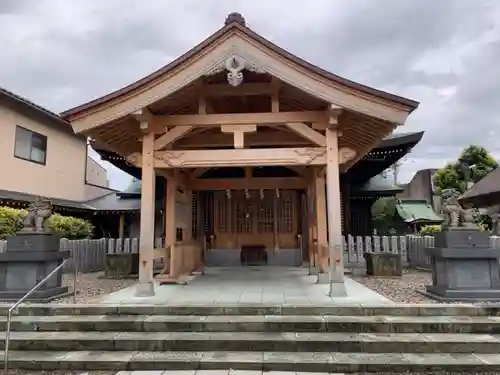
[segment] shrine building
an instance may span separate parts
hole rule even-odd
[[[137,295],[153,294],[153,260],[164,256],[169,259],[161,277],[166,281],[174,282],[206,265],[272,264],[290,266],[308,262],[316,264],[329,283],[331,295],[344,295],[343,233],[371,231],[365,217],[374,197],[392,193],[399,188],[389,185],[379,174],[411,149],[422,138],[422,133],[392,135],[418,106],[418,102],[371,88],[340,77],[304,61],[266,39],[248,27],[240,14],[232,13],[227,18],[223,27],[179,58],[148,76],[122,89],[62,113],[62,117],[70,122],[75,132],[91,138],[94,146],[103,157],[141,180],[139,285]],[[165,245],[155,249],[155,227],[164,227]],[[163,205],[161,218],[155,214],[158,200]]]

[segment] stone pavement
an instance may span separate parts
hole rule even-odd
[[[291,372],[268,371],[270,372],[256,371],[230,370],[187,370],[171,371],[165,370],[167,371],[120,371],[115,375],[265,375],[332,375],[342,375],[344,374],[322,373]]]
[[[104,303],[143,304],[163,305],[168,304],[257,304],[265,303],[282,304],[313,304],[318,305],[341,304],[370,303],[391,303],[393,302],[357,282],[346,277],[345,282],[348,297],[329,298],[328,294],[329,286],[315,284],[316,276],[308,275],[308,268],[274,267],[270,266],[246,267],[213,267],[207,268],[204,275],[199,275],[192,278],[187,285],[155,285],[156,296],[152,297],[142,298],[134,297],[135,291],[135,286],[127,288],[111,294],[102,296],[92,302]]]

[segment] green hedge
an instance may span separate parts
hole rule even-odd
[[[434,233],[441,232],[442,228],[441,225],[426,225],[421,228],[419,232],[419,235],[424,235],[422,236],[429,235],[433,235]]]
[[[92,238],[94,227],[89,221],[78,218],[67,216],[63,216],[59,214],[53,214],[49,219],[49,225],[53,232],[59,234],[62,238],[75,239]],[[15,234],[22,226],[22,217],[27,214],[25,210],[20,210],[7,207],[0,207],[0,239],[4,240],[7,236]]]

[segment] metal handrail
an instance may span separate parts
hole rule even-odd
[[[4,375],[8,375],[8,360],[11,326],[12,314],[14,310],[30,296],[35,291],[55,274],[64,267],[64,265],[71,261],[73,259],[66,259],[57,267],[51,272],[41,281],[37,284],[22,297],[9,308],[8,312],[6,328],[6,334],[4,350]],[[78,271],[78,266],[76,260],[74,263],[73,296],[73,304],[76,304],[76,283]]]

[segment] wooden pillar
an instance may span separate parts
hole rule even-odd
[[[193,239],[193,234],[192,236],[193,228],[193,214],[192,210],[193,200],[193,195],[192,191],[186,189],[185,193],[187,209],[186,216],[186,234],[185,238],[187,242],[191,242]]]
[[[188,245],[187,247],[189,250],[187,254],[189,258],[187,262],[188,266],[187,272],[190,274],[195,270],[196,266],[196,258],[193,249],[192,243],[193,238],[192,233],[192,200],[193,202],[192,192],[186,189],[184,192],[183,206],[185,209],[184,216],[186,217],[182,218],[186,221],[184,224],[184,232],[185,230],[183,241]]]
[[[325,178],[316,173],[314,181],[316,201],[316,216],[318,259],[319,272],[317,282],[323,284],[328,283],[328,260],[329,256],[328,252],[327,229],[327,219],[325,182]]]
[[[315,226],[316,219],[315,215],[316,211],[314,194],[314,190],[312,184],[307,188],[307,205],[308,213],[307,211],[308,231],[308,245],[310,265],[310,274],[317,274],[318,270],[317,253],[316,255],[317,246],[317,242]]]
[[[148,133],[143,136],[142,149],[142,157],[141,202],[140,225],[139,270],[139,283],[136,290],[136,296],[154,296],[153,273],[154,240],[155,218],[155,181],[154,158],[154,144],[155,138],[154,133]]]
[[[170,269],[169,276],[173,279],[177,279],[181,273],[182,261],[179,249],[176,245],[176,206],[177,184],[174,177],[169,177],[167,180],[165,212],[166,216],[165,229],[165,244],[170,250]]]
[[[125,214],[120,214],[119,221],[119,238],[122,239],[123,239],[125,235],[124,236],[125,226]]]
[[[329,243],[330,265],[330,296],[345,296],[343,253],[343,246],[342,235],[340,187],[338,147],[338,132],[334,129],[326,128],[327,160],[326,172],[327,182],[328,231]]]
[[[274,252],[278,251],[280,246],[279,241],[279,232],[278,219],[279,221],[278,214],[278,190],[274,193],[273,200],[273,234]]]

